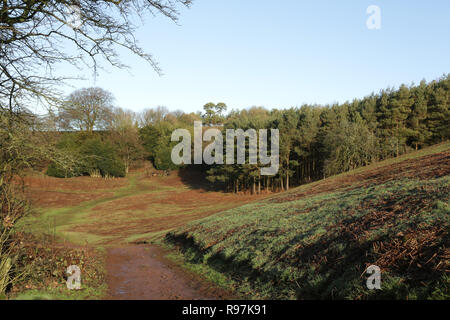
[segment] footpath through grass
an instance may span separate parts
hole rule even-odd
[[[195,186],[187,184],[175,171],[168,177],[148,177],[142,172],[136,172],[123,179],[108,180],[84,177],[64,179],[52,178],[36,174],[26,178],[27,192],[33,202],[34,213],[21,221],[18,228],[35,237],[28,242],[30,246],[30,259],[38,261],[33,267],[34,274],[28,282],[15,287],[11,297],[29,299],[99,299],[106,293],[105,274],[105,247],[118,246],[134,242],[149,242],[163,238],[167,232],[186,223],[255,199],[250,196],[239,196],[216,192],[209,192]],[[66,289],[66,268],[73,264],[78,265],[83,262],[84,266],[82,272],[82,282],[83,290],[78,291]]]

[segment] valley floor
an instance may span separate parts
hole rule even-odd
[[[449,205],[450,142],[436,146],[293,189],[285,193],[269,196],[239,195],[210,191],[189,182],[196,180],[181,173],[163,177],[147,177],[141,172],[131,173],[127,178],[108,180],[86,177],[62,179],[33,175],[26,178],[27,191],[37,212],[25,220],[22,226],[35,234],[52,234],[61,245],[95,248],[104,261],[107,287],[100,296],[110,299],[222,299],[232,297],[286,299],[321,298],[340,298],[361,299],[374,297],[364,286],[364,271],[369,264],[376,263],[383,269],[385,283],[384,298],[448,298]],[[60,291],[65,290],[65,279],[55,278]],[[78,298],[68,293],[68,298]]]
[[[168,231],[200,218],[262,198],[262,196],[238,195],[204,190],[201,185],[188,183],[196,179],[174,171],[170,176],[148,177],[142,171],[129,174],[128,178],[106,180],[99,178],[80,177],[67,179],[61,179],[35,174],[25,177],[27,193],[36,212],[21,223],[24,229],[38,235],[46,234],[54,236],[61,245],[74,246],[83,246],[97,249],[105,264],[106,281],[108,289],[102,291],[106,299],[221,299],[231,295],[227,291],[219,288],[191,272],[177,267],[175,263],[164,257],[164,250],[151,243],[161,240]],[[37,292],[33,291],[30,297],[44,297],[48,295],[45,288],[41,288]],[[60,292],[65,290],[65,279],[58,279]],[[67,298],[77,298],[78,296],[67,293]]]

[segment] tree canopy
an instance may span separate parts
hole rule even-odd
[[[104,61],[112,67],[123,68],[127,66],[119,59],[117,48],[124,48],[147,61],[158,73],[162,72],[154,58],[140,47],[134,35],[137,25],[134,21],[140,21],[146,13],[153,14],[161,14],[175,21],[177,20],[179,6],[190,6],[191,0],[61,0],[55,1],[9,0],[0,2],[0,106],[13,108],[22,107],[37,98],[50,105],[60,101],[60,86],[64,81],[72,78],[67,75],[58,75],[53,71],[58,64],[66,63],[78,68],[84,67],[96,73]]]

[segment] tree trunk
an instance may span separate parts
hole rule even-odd
[[[261,194],[261,176],[259,176],[258,181],[258,194]]]
[[[290,163],[289,158],[289,154],[286,161],[287,174],[286,172],[286,190],[289,190],[289,161]]]
[[[315,175],[315,161],[313,157],[312,162],[312,174],[314,178]]]

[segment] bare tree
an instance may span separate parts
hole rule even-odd
[[[69,64],[77,68],[88,67],[96,74],[101,62],[120,68],[126,67],[119,59],[116,48],[124,48],[143,58],[159,73],[161,72],[153,57],[142,50],[134,36],[134,32],[137,26],[134,22],[147,13],[155,14],[160,13],[175,21],[177,21],[177,6],[189,6],[192,0],[56,0],[48,1],[26,0],[2,0],[0,4],[0,297],[12,282],[17,269],[12,274],[12,265],[17,257],[10,254],[11,250],[11,230],[18,219],[26,213],[25,204],[19,188],[14,188],[13,180],[27,168],[44,159],[58,162],[63,166],[70,166],[73,159],[69,154],[59,152],[49,141],[54,131],[42,127],[42,121],[27,111],[30,105],[38,100],[48,106],[61,104],[61,88],[71,77],[57,75],[54,69],[62,63]],[[87,130],[92,130],[96,125],[96,119],[85,120]]]
[[[110,122],[112,116],[114,96],[111,93],[101,88],[95,87],[85,88],[74,91],[62,104],[60,107],[59,118],[61,127],[64,129],[86,131],[84,132],[92,133],[94,129],[101,130],[106,128]]]
[[[132,111],[119,108],[116,108],[112,114],[111,121],[109,128],[111,141],[116,145],[118,153],[125,165],[126,174],[127,173],[132,162],[139,159],[143,159],[144,155],[144,151],[139,137],[138,120],[137,114]]]
[[[191,0],[58,0],[54,1],[16,0],[0,1],[0,107],[13,109],[22,107],[37,98],[47,103],[58,103],[59,93],[58,89],[67,77],[54,75],[54,67],[60,63],[68,63],[79,68],[85,66],[96,72],[102,61],[119,68],[127,67],[118,58],[117,47],[125,48],[149,62],[156,71],[161,71],[151,55],[143,51],[134,36],[137,25],[134,21],[142,21],[143,15],[147,13],[163,15],[175,21],[178,15],[177,7],[190,5]]]
[[[150,125],[154,125],[163,121],[166,116],[170,113],[167,107],[163,106],[159,106],[155,108],[146,109],[141,113],[140,120],[142,126]]]

